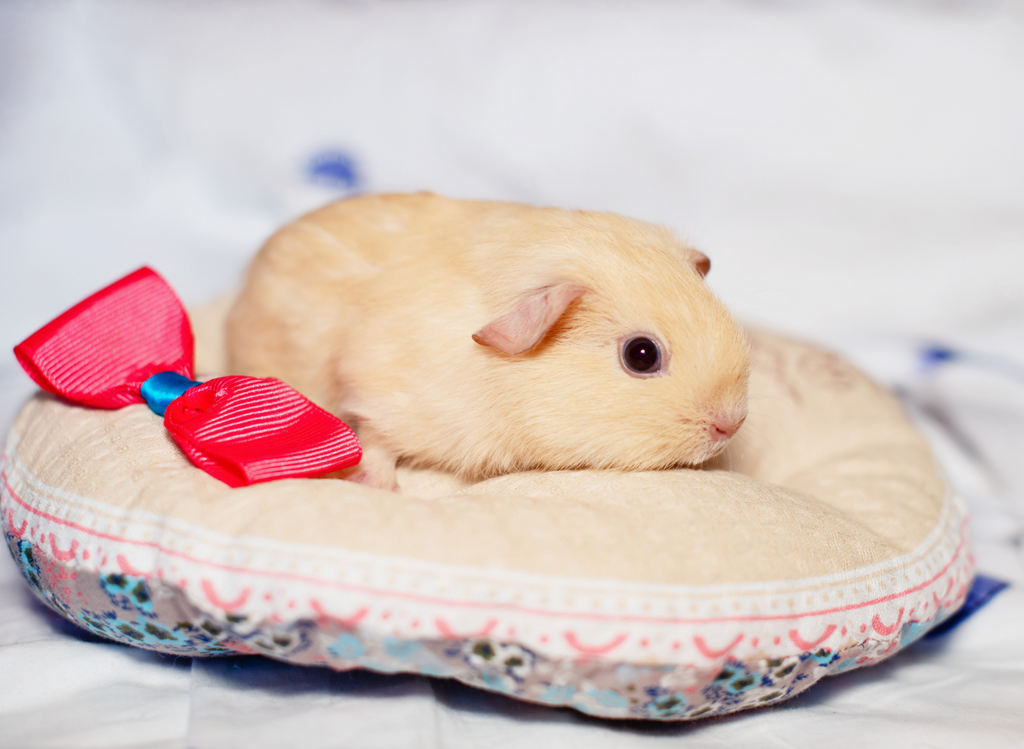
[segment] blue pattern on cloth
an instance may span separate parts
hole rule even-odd
[[[964,621],[988,603],[997,594],[1008,587],[1009,583],[979,574],[975,578],[968,592],[963,605],[955,614],[928,632],[925,637],[930,638],[944,634]]]
[[[1018,382],[1024,381],[1024,369],[1015,362],[1005,357],[995,356],[985,353],[952,348],[943,344],[934,343],[925,345],[918,350],[919,371],[923,374],[929,375],[951,364],[964,364],[984,369],[1001,375]]]
[[[347,153],[337,150],[327,150],[316,154],[311,158],[307,166],[307,177],[310,182],[331,188],[345,191],[358,189],[361,182],[360,174],[355,159]]]

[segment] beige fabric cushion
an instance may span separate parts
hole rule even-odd
[[[74,407],[41,393],[26,406],[12,430],[5,457],[2,506],[12,551],[75,573],[78,587],[37,576],[36,588],[48,603],[81,624],[87,610],[103,634],[125,640],[80,601],[120,595],[108,576],[141,580],[157,627],[166,626],[168,638],[131,638],[137,644],[177,652],[262,652],[296,662],[440,674],[516,696],[614,717],[690,718],[782,699],[830,672],[872,662],[898,649],[959,606],[973,571],[963,540],[964,510],[948,493],[923,438],[909,425],[894,397],[833,354],[761,331],[754,331],[749,418],[726,452],[709,469],[632,473],[592,471],[513,474],[470,485],[438,472],[400,470],[401,495],[332,479],[287,480],[233,490],[190,465],[145,405],[110,412]],[[221,305],[195,314],[199,373],[221,369]],[[274,645],[276,634],[301,632],[307,645],[295,653]],[[219,633],[205,645],[179,626],[212,623]],[[622,682],[616,669],[639,664],[664,670]],[[629,693],[639,688],[656,691],[644,701]],[[730,668],[748,676],[715,680]]]

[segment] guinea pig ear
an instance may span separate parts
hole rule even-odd
[[[696,250],[691,249],[691,261],[695,266],[701,277],[705,277],[710,269],[710,259],[702,253]]]
[[[543,338],[551,327],[562,315],[571,303],[581,296],[586,290],[575,284],[565,282],[539,288],[525,298],[511,311],[495,319],[471,336],[479,344],[489,346],[510,355],[522,354],[535,347]]]

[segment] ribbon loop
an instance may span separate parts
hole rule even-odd
[[[113,409],[144,402],[139,389],[148,378],[161,371],[172,371],[190,378],[193,373],[193,338],[190,324],[180,300],[164,279],[145,266],[97,292],[51,321],[16,347],[15,354],[24,369],[40,387],[77,403],[100,408]]]
[[[230,376],[215,379],[188,389],[168,406],[164,423],[191,461],[208,473],[234,487],[278,479],[319,475],[357,464],[362,456],[358,440],[348,426],[279,380]]]

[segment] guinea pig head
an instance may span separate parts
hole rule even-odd
[[[615,263],[596,272],[576,271],[526,292],[510,310],[492,320],[472,336],[495,366],[489,383],[504,412],[493,453],[508,464],[489,466],[493,471],[536,467],[551,469],[588,467],[648,470],[703,463],[721,451],[746,419],[749,348],[743,333],[703,281],[709,261],[694,250],[686,261],[673,254],[654,251],[641,256],[641,262]]]

